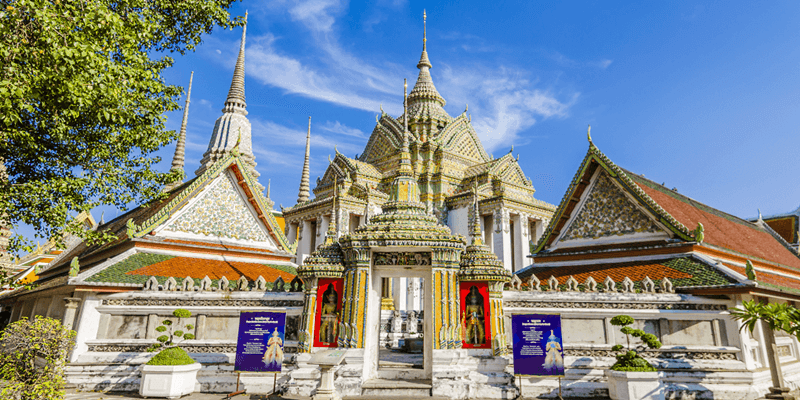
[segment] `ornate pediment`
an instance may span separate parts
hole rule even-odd
[[[400,147],[401,139],[400,135],[403,128],[398,122],[388,115],[384,114],[374,129],[362,155],[358,160],[371,163],[396,153]]]
[[[615,183],[604,169],[599,169],[598,174],[590,190],[575,213],[574,217],[560,238],[560,242],[566,242],[584,239],[594,239],[635,235],[644,236],[651,236],[665,232],[654,220],[651,216],[644,211]]]
[[[444,149],[449,152],[478,163],[482,163],[488,161],[489,157],[482,145],[475,132],[465,115],[462,114],[452,122],[448,124],[439,134],[438,138]]]
[[[248,205],[230,173],[222,173],[211,182],[179,212],[165,223],[164,227],[158,230],[167,233],[187,234],[192,236],[262,242],[268,242],[270,247],[276,247],[268,233],[267,229]]]

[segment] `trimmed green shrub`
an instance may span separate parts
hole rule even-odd
[[[163,350],[156,354],[152,359],[147,362],[147,365],[174,366],[172,365],[187,365],[194,364],[195,360],[190,357],[186,351],[178,347],[171,347]]]
[[[75,331],[66,328],[57,320],[36,315],[34,321],[23,318],[7,326],[0,337],[0,379],[4,383],[0,395],[3,399],[26,400],[51,399],[63,399],[65,393],[63,389],[65,384],[64,369],[67,355],[74,345]]]
[[[178,342],[185,340],[191,340],[195,338],[195,334],[187,333],[182,329],[189,331],[194,330],[194,326],[190,324],[185,324],[184,320],[191,318],[191,312],[185,309],[175,309],[172,314],[178,321],[163,320],[161,325],[155,328],[158,333],[166,333],[156,338],[159,343],[154,344],[147,350],[151,352],[161,349],[162,350],[147,363],[149,365],[182,365],[193,364],[195,361],[182,349],[178,348]]]
[[[610,323],[615,326],[621,326],[620,332],[626,335],[627,343],[627,350],[624,345],[619,344],[612,347],[612,351],[620,351],[620,354],[616,356],[617,362],[610,368],[617,371],[638,372],[654,372],[657,370],[653,366],[638,354],[638,351],[631,346],[630,338],[631,336],[640,338],[645,346],[640,346],[642,348],[659,349],[662,345],[655,335],[647,333],[640,329],[636,329],[629,327],[636,321],[632,317],[625,315],[619,315],[612,318]]]

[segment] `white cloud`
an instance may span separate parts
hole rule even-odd
[[[612,64],[613,60],[607,59],[602,59],[598,64],[598,65],[601,69],[605,69],[609,67]]]
[[[518,136],[537,122],[537,118],[564,117],[577,95],[567,102],[560,101],[552,93],[535,87],[533,82],[526,78],[527,72],[505,68],[476,67],[455,69],[444,65],[437,84],[442,92],[446,93],[452,105],[468,104],[473,115],[472,124],[487,151],[491,151],[514,144],[525,144],[527,140]]]
[[[351,128],[342,124],[338,121],[332,122],[327,120],[325,124],[320,128],[333,133],[360,138],[366,138],[365,134],[360,130],[355,128]]]

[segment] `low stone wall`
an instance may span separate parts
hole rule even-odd
[[[183,308],[193,312],[189,322],[196,327],[192,332],[197,338],[182,342],[181,346],[197,361],[204,365],[198,373],[198,391],[223,393],[235,391],[237,375],[233,370],[238,332],[239,315],[240,311],[283,311],[287,313],[284,371],[278,378],[281,384],[287,380],[286,372],[292,370],[297,349],[297,329],[303,304],[303,293],[251,291],[220,291],[140,291],[103,295],[94,310],[98,320],[95,338],[85,341],[85,351],[74,356],[67,369],[67,383],[81,390],[120,391],[138,391],[140,376],[139,368],[155,354],[144,350],[156,341],[158,334],[155,329],[165,319],[170,319],[173,309]],[[268,393],[272,391],[272,374],[243,374],[239,385],[252,393]]]
[[[625,335],[609,323],[612,317],[621,314],[630,315],[637,320],[635,327],[657,336],[663,344],[662,349],[645,351],[641,354],[658,368],[662,387],[668,399],[755,399],[764,394],[771,381],[768,372],[764,372],[765,363],[759,362],[758,338],[748,338],[747,332],[740,332],[738,323],[730,318],[729,310],[740,304],[741,299],[710,298],[672,293],[603,292],[511,290],[504,292],[504,309],[506,316],[507,331],[511,334],[510,321],[513,314],[561,313],[566,375],[561,381],[562,395],[570,397],[588,397],[607,396],[607,382],[603,372],[616,362],[611,346],[626,343]],[[524,397],[555,397],[558,393],[558,379],[538,378],[517,378]],[[800,382],[800,364],[796,355],[797,342],[791,343],[787,340],[785,346],[795,355],[782,358],[783,371],[787,382]]]

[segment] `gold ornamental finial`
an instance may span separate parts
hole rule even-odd
[[[407,87],[407,79],[404,78],[404,135],[408,130],[408,126],[407,101],[408,94]]]
[[[591,136],[591,125],[588,125],[587,133],[587,137],[590,144],[592,146],[594,145]]]
[[[426,40],[427,42],[426,35],[426,12],[427,11],[423,10],[423,50],[426,50]]]

